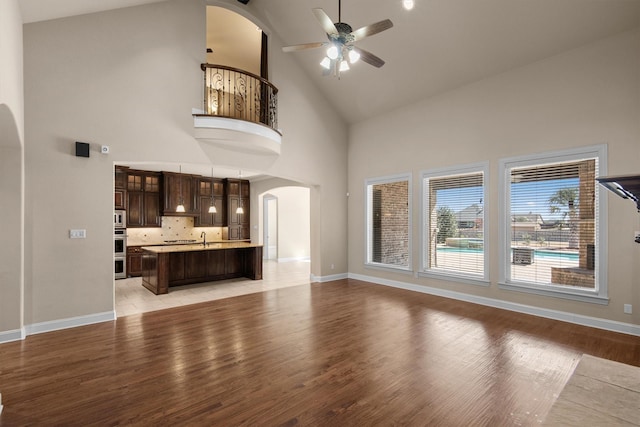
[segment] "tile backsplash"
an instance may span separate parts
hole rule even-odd
[[[166,240],[202,240],[200,236],[203,231],[206,232],[207,241],[223,240],[228,238],[227,227],[194,227],[194,217],[162,217],[161,228],[127,228],[127,246],[134,246],[161,244]]]

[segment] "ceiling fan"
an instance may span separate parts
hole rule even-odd
[[[392,27],[393,23],[388,19],[360,28],[354,31],[350,25],[341,21],[341,0],[338,0],[338,22],[334,23],[322,8],[313,8],[313,12],[326,34],[329,41],[302,44],[283,47],[283,52],[292,52],[329,46],[327,50],[327,55],[320,63],[324,70],[324,75],[331,74],[339,76],[341,71],[347,71],[351,65],[360,59],[369,64],[378,68],[382,67],[385,63],[382,59],[371,53],[354,45],[354,43],[366,37],[379,33]]]

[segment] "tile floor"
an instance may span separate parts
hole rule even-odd
[[[141,285],[141,278],[132,278],[116,280],[115,285],[116,313],[118,317],[158,310],[201,302],[276,289],[301,285],[308,285],[310,281],[310,263],[306,261],[279,262],[270,260],[263,263],[263,279],[255,281],[248,279],[233,279],[216,282],[210,282],[169,288],[169,293],[165,295],[155,295]]]

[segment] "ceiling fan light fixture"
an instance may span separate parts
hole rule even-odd
[[[331,61],[329,57],[324,57],[320,64],[323,68],[328,70],[329,69],[331,68]]]
[[[360,54],[356,51],[354,50],[350,50],[348,55],[349,61],[352,64],[356,63],[360,58]]]
[[[390,19],[385,19],[355,30],[348,24],[342,21],[341,14],[341,1],[338,0],[338,21],[334,22],[322,8],[313,8],[312,11],[326,34],[328,41],[301,44],[282,47],[283,52],[295,52],[309,49],[322,48],[326,49],[326,57],[320,63],[323,69],[322,75],[333,75],[339,78],[340,72],[348,70],[350,66],[359,60],[377,68],[381,67],[386,63],[381,59],[365,49],[357,48],[353,45],[365,38],[392,28],[393,24]],[[413,7],[414,0],[402,0],[404,7]]]
[[[338,58],[338,54],[339,54],[338,48],[334,45],[333,45],[327,49],[327,57],[332,60],[334,60]]]

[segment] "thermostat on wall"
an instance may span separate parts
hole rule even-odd
[[[109,146],[106,145],[102,145],[101,148],[101,153],[104,154],[108,154],[110,149],[109,150]]]

